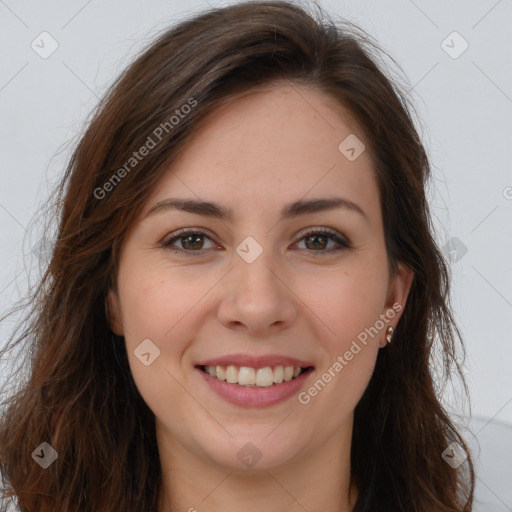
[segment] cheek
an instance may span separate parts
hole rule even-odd
[[[366,265],[353,265],[350,269],[333,272],[328,275],[302,278],[303,287],[301,294],[309,298],[305,302],[318,318],[317,338],[322,346],[325,356],[316,378],[322,381],[310,392],[317,397],[315,406],[335,413],[332,417],[333,425],[352,411],[360,399],[370,380],[374,369],[379,347],[378,343],[383,333],[376,327],[381,315],[387,289],[387,274],[380,271],[382,264]],[[311,290],[306,296],[306,290]]]
[[[382,311],[387,289],[387,275],[376,271],[376,266],[366,266],[357,268],[301,278],[301,296],[307,298],[304,302],[319,319],[324,328],[322,339],[327,340],[329,345],[328,349],[331,354],[338,353],[342,350],[368,328],[375,325]]]
[[[183,321],[209,289],[208,282],[195,280],[191,287],[191,279],[187,279],[185,271],[180,273],[160,265],[147,264],[141,266],[131,265],[120,271],[120,291],[122,299],[122,305],[124,325],[129,337],[133,339],[152,337],[164,344],[172,335],[173,331],[180,329]]]
[[[307,301],[308,305],[320,318],[316,335],[324,356],[314,379],[299,400],[301,404],[309,404],[311,415],[320,415],[325,418],[323,428],[333,433],[352,413],[367,387],[373,373],[379,349],[379,342],[382,332],[373,330],[381,314],[387,285],[386,276],[380,276],[373,272],[357,272],[343,271],[327,279],[310,296],[312,301]]]
[[[176,402],[183,393],[177,382],[183,382],[186,377],[186,364],[188,360],[185,356],[192,340],[196,337],[205,313],[205,307],[209,294],[221,278],[213,272],[198,277],[197,269],[173,268],[159,262],[142,261],[142,263],[131,261],[127,258],[119,271],[119,290],[121,298],[126,347],[133,377],[141,394],[152,409],[157,410],[163,403],[169,405],[170,401]],[[136,356],[142,341],[149,339],[157,348],[158,356],[150,366],[144,366]]]
[[[190,405],[187,401],[181,384],[185,378],[180,363],[187,346],[188,335],[187,318],[199,298],[186,285],[183,278],[178,278],[174,272],[172,280],[165,276],[172,273],[161,266],[148,264],[140,265],[128,265],[126,261],[124,266],[119,269],[119,290],[121,298],[126,347],[128,355],[130,370],[137,388],[146,403],[157,417],[164,417],[172,410],[179,408],[185,412]],[[149,364],[147,365],[137,356],[149,352]],[[143,346],[148,348],[143,352],[138,348]]]

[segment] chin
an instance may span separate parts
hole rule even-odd
[[[291,462],[297,454],[297,447],[289,446],[280,438],[273,439],[265,438],[272,429],[265,429],[265,433],[257,438],[250,438],[246,435],[239,439],[236,437],[223,444],[217,443],[215,447],[205,447],[205,452],[214,463],[234,471],[257,473],[259,471],[264,471],[277,468]]]

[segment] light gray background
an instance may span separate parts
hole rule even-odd
[[[481,454],[475,453],[478,465],[477,495],[483,512],[512,511],[512,334],[512,170],[510,152],[512,137],[512,0],[458,1],[394,0],[324,1],[319,4],[368,30],[401,65],[408,79],[411,94],[422,120],[419,129],[430,156],[435,175],[434,186],[430,192],[440,245],[456,236],[468,250],[453,254],[461,258],[453,264],[454,307],[467,345],[467,376],[470,386],[473,415],[468,436],[475,448],[480,444]],[[107,0],[30,1],[0,0],[0,310],[5,311],[26,287],[28,266],[33,265],[41,251],[33,250],[39,242],[37,229],[26,236],[27,227],[70,156],[69,140],[76,138],[87,115],[110,83],[155,32],[202,8],[225,5],[219,1]],[[60,46],[48,59],[42,59],[30,46],[44,30],[50,33]],[[470,47],[455,59],[443,49],[442,42],[458,52],[464,42],[450,35],[456,30]],[[463,416],[468,411],[448,392],[446,401]],[[0,333],[3,344],[9,325],[3,325]]]

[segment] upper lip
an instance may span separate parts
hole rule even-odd
[[[258,369],[259,368],[281,366],[287,366],[300,367],[304,368],[313,366],[312,362],[309,362],[286,356],[280,355],[274,355],[254,356],[246,354],[233,354],[210,359],[201,362],[196,366],[227,366],[231,365],[239,367],[250,367]]]

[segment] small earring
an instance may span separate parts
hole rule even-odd
[[[386,339],[387,343],[390,343],[393,335],[393,328],[394,327],[390,326],[387,328],[386,335]]]

